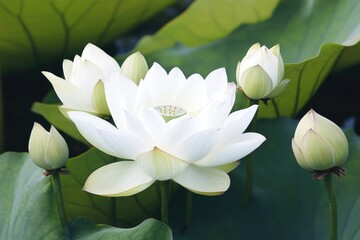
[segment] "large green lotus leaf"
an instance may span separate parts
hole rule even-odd
[[[260,109],[259,114],[261,117],[290,116],[295,117],[298,113],[311,97],[313,97],[317,90],[331,70],[343,49],[345,48],[341,46],[333,44],[325,44],[321,49],[320,54],[316,57],[297,64],[287,64],[285,67],[285,78],[290,79],[290,83],[285,91],[277,98],[272,100],[268,106],[261,103],[262,107]]]
[[[352,67],[360,62],[360,43],[358,43],[355,45],[344,49],[344,50],[341,54],[335,66],[335,70],[340,70]]]
[[[243,204],[244,180],[244,172],[245,166],[240,165],[230,176],[232,182],[230,188],[224,195],[216,197],[209,197],[193,196],[193,216],[191,225],[184,233],[180,234],[179,227],[183,226],[184,218],[180,217],[185,210],[185,197],[180,195],[173,199],[173,204],[176,208],[172,214],[173,231],[176,239],[267,239],[271,240],[304,239],[328,239],[328,205],[323,180],[313,180],[311,174],[299,167],[292,153],[291,142],[297,122],[290,119],[281,119],[277,120],[260,120],[257,125],[257,131],[262,133],[268,140],[253,153],[254,173],[254,190],[249,204]],[[334,186],[337,198],[338,207],[339,239],[355,240],[360,238],[360,222],[358,218],[360,214],[360,194],[359,187],[360,177],[359,173],[360,169],[360,138],[351,131],[347,131],[347,135],[350,148],[350,153],[347,161],[344,166],[348,173],[341,179],[333,178]]]
[[[255,1],[237,0],[228,0],[220,2],[216,0],[199,0],[192,3],[185,12],[166,25],[152,36],[146,36],[139,42],[136,48],[144,54],[160,49],[172,47],[177,43],[181,43],[187,46],[195,46],[202,45],[223,37],[227,35],[239,26],[245,24],[251,24],[261,21],[270,17],[279,0],[259,0]]]
[[[0,187],[0,204],[1,208],[0,221],[0,239],[65,239],[66,233],[66,229],[62,229],[62,224],[58,212],[58,208],[50,177],[45,177],[43,174],[44,170],[41,169],[34,164],[27,153],[20,153],[8,152],[0,155],[0,178],[1,182]]]
[[[97,45],[103,45],[110,42],[120,35],[128,31],[135,26],[138,25],[159,11],[173,2],[173,0],[140,0],[134,1],[108,0],[98,1],[94,0],[88,1],[56,0],[52,1],[32,0],[23,1],[21,0],[12,0],[14,1],[0,0],[0,60],[2,71],[7,72],[22,69],[27,69],[46,65],[50,62],[57,61],[73,54],[83,47],[86,43],[91,42]],[[16,61],[13,60],[15,55]]]
[[[152,52],[147,55],[149,62],[156,61],[169,69],[175,66],[180,67],[188,75],[194,72],[198,72],[204,75],[209,73],[213,69],[226,66],[230,81],[235,81],[236,64],[245,54],[248,48],[257,41],[270,47],[280,42],[282,55],[286,64],[285,78],[290,78],[290,84],[284,93],[276,99],[275,105],[270,103],[267,108],[263,107],[260,111],[260,117],[274,117],[279,111],[282,116],[294,116],[314,93],[328,74],[344,47],[356,44],[360,38],[360,2],[356,0],[344,0],[330,1],[326,0],[306,1],[289,0],[281,1],[271,18],[266,21],[250,25],[242,25],[228,36],[209,44],[196,47],[187,47],[180,45],[167,49]],[[221,19],[221,15],[213,15],[214,18]],[[249,7],[244,4],[244,8]]]
[[[156,220],[152,219],[148,219],[143,222],[139,225],[133,228],[127,229],[122,229],[108,226],[104,225],[95,225],[91,220],[84,218],[77,218],[71,223],[70,228],[70,232],[73,239],[93,240],[97,239],[118,240],[136,240],[141,239],[148,240],[159,239],[168,240],[172,239],[171,229],[166,225]]]
[[[159,203],[160,199],[158,193],[158,185],[154,183],[151,187],[140,193],[132,196],[126,197],[113,198],[94,195],[83,191],[82,189],[86,180],[91,173],[100,167],[115,161],[116,159],[94,148],[93,148],[83,154],[69,160],[66,165],[70,174],[62,178],[62,185],[66,212],[69,220],[79,216],[88,216],[97,223],[103,223],[118,226],[128,227],[137,225],[145,219],[153,217],[158,218],[160,213],[159,208]]]

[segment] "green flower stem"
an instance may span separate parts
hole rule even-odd
[[[0,152],[3,152],[5,147],[4,144],[4,138],[3,133],[4,135],[3,120],[4,113],[3,108],[3,96],[2,85],[1,70],[0,72]]]
[[[192,218],[192,212],[193,196],[192,192],[188,191],[187,190],[186,203],[186,223],[187,227],[190,226]]]
[[[166,224],[169,225],[169,216],[168,211],[169,199],[170,181],[160,181],[161,197],[161,221]]]
[[[184,225],[181,230],[180,232],[182,233],[186,231],[187,228],[191,225],[192,217],[192,212],[193,200],[193,196],[192,192],[191,192],[187,190],[186,193],[186,210],[185,221]]]
[[[68,230],[67,222],[63,200],[62,191],[61,186],[60,177],[59,173],[55,172],[52,175],[51,180],[55,197],[56,198],[57,206],[59,213],[60,219],[64,232],[66,236],[66,239],[70,239],[70,236]]]
[[[117,221],[116,217],[117,213],[116,206],[116,201],[117,199],[118,198],[114,197],[110,199],[111,203],[111,222],[113,226],[117,226]]]
[[[328,198],[329,203],[330,223],[329,239],[332,240],[336,240],[337,238],[337,207],[336,200],[332,185],[332,173],[331,175],[330,173],[325,175],[324,180],[326,190]]]
[[[245,176],[245,189],[243,201],[246,205],[249,201],[251,197],[253,189],[253,161],[251,153],[246,159],[245,162],[246,171]],[[250,123],[249,127],[249,131],[255,131],[257,119],[257,112],[256,112],[252,122]],[[260,101],[256,100],[250,100],[250,106],[255,104],[258,105]]]
[[[246,172],[245,179],[245,189],[243,201],[246,205],[250,200],[252,194],[253,186],[253,164],[252,157],[250,156],[248,156],[245,162],[245,168]]]

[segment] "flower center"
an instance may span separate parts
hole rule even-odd
[[[155,111],[156,109],[163,117],[166,122],[170,121],[171,120],[182,116],[186,114],[186,110],[182,108],[177,106],[167,105],[162,105],[164,106],[159,106],[155,107]]]

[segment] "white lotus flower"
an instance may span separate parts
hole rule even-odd
[[[257,105],[229,114],[234,104],[236,86],[232,83],[228,83],[225,69],[219,69],[212,72],[204,80],[199,74],[193,74],[187,80],[179,68],[172,69],[169,74],[159,65],[155,63],[138,85],[119,74],[114,74],[109,82],[105,82],[105,90],[109,108],[116,126],[102,119],[84,112],[69,112],[69,116],[76,125],[81,134],[93,145],[106,153],[119,158],[132,160],[113,163],[100,168],[91,174],[85,184],[84,190],[95,194],[107,196],[126,196],[138,193],[148,187],[157,180],[162,181],[171,179],[186,188],[193,192],[206,195],[218,195],[227,190],[230,185],[230,180],[227,173],[238,165],[238,160],[256,149],[265,139],[262,135],[255,133],[243,133],[252,119],[257,109]]]
[[[35,122],[30,136],[28,147],[29,153],[31,158],[36,165],[46,170],[54,170],[63,167],[68,159],[69,154],[68,147],[64,139],[56,129],[55,127],[51,126],[49,133],[39,124]]]
[[[279,96],[289,83],[289,80],[283,80],[284,72],[284,64],[280,52],[280,46],[276,45],[269,49],[265,46],[261,46],[257,43],[251,46],[246,55],[241,62],[238,62],[236,73],[237,82],[239,86],[250,99],[258,100],[261,99],[270,99]]]
[[[63,60],[63,70],[65,79],[60,78],[49,72],[43,72],[53,86],[55,91],[62,102],[61,110],[64,112],[71,110],[78,110],[88,112],[97,115],[109,115],[110,113],[105,98],[103,82],[108,81],[113,73],[121,73],[134,81],[139,81],[139,78],[143,78],[147,70],[147,65],[143,56],[138,52],[131,55],[125,60],[122,69],[115,60],[99,48],[92,44],[87,44],[82,53],[81,57],[76,55],[73,62],[69,60]]]

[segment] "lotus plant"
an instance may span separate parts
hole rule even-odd
[[[225,69],[221,68],[212,72],[204,79],[198,74],[193,74],[187,79],[179,68],[173,68],[168,74],[159,64],[154,63],[145,76],[138,84],[118,73],[113,73],[109,80],[104,82],[106,98],[114,125],[105,120],[86,112],[72,111],[67,114],[76,125],[81,134],[93,145],[104,152],[123,160],[101,167],[91,174],[85,183],[84,190],[94,194],[106,196],[127,196],[135,194],[145,189],[157,181],[172,180],[191,191],[195,193],[206,195],[218,195],[226,191],[230,185],[230,179],[227,173],[232,170],[239,164],[238,160],[251,152],[261,145],[265,137],[257,133],[244,133],[257,109],[257,105],[229,114],[234,104],[236,87],[234,83],[228,83]]]
[[[322,179],[324,176],[324,183],[328,199],[329,207],[329,239],[333,240],[337,240],[337,205],[335,193],[333,189],[332,178],[332,174],[340,177],[345,175],[345,169],[342,168],[342,164],[346,161],[349,151],[348,142],[344,133],[335,123],[317,113],[311,109],[300,121],[295,131],[294,137],[292,140],[292,147],[296,160],[301,167],[312,172],[314,179]]]

